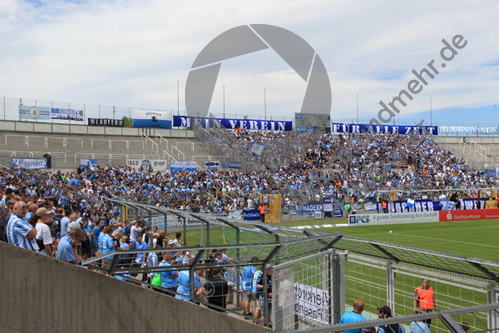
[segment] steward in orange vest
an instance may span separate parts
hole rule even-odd
[[[420,308],[426,312],[432,312],[434,307],[437,312],[437,306],[433,290],[431,286],[429,286],[429,279],[423,279],[421,285],[415,289],[414,300],[414,309]],[[429,327],[431,323],[431,319],[423,320]]]

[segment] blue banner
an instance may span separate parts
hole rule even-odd
[[[388,202],[388,211],[397,213],[406,212],[421,212],[430,211],[453,210],[456,208],[456,203],[446,199],[444,200],[415,200],[413,204],[413,208],[408,206],[407,201],[396,201]],[[477,209],[476,204],[477,199],[469,198],[465,199],[459,199],[461,205],[460,210],[466,210]],[[382,202],[376,202],[378,212],[383,213]],[[481,204],[481,209],[485,209],[485,203],[487,199],[483,198],[484,199],[479,199]]]
[[[24,106],[19,106],[19,119],[33,119],[31,120],[40,119],[46,120],[50,119],[50,108],[48,107],[36,106],[28,106],[22,105]]]
[[[231,161],[227,162],[227,164],[228,169],[229,168],[240,169],[242,168],[242,162],[235,161]]]
[[[196,124],[198,126],[205,128],[218,128],[233,129],[238,128],[252,130],[292,131],[292,121],[278,121],[256,120],[244,119],[202,118],[183,116],[173,116],[173,127],[189,128]]]
[[[409,126],[387,125],[383,126],[359,124],[333,123],[331,127],[331,133],[356,133],[371,132],[374,134],[402,134],[406,135],[411,134],[421,134],[422,128],[418,126]],[[421,126],[426,130],[428,135],[438,135],[438,126]]]
[[[197,163],[196,161],[184,162],[171,161],[170,163],[171,169],[171,173],[173,173],[179,171],[195,171],[197,168]]]
[[[255,209],[251,210],[243,210],[243,214],[244,220],[260,220],[260,213]]]
[[[12,158],[12,168],[15,169],[23,168],[26,169],[46,169],[47,167],[47,161],[46,159],[26,158]]]

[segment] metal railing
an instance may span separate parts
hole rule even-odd
[[[174,151],[174,148],[177,152],[177,158],[180,159],[180,155],[182,155],[183,160],[185,161],[185,154],[181,151],[175,146],[172,145],[171,147],[172,149],[171,151],[173,155]]]
[[[157,133],[155,133],[155,137],[158,138],[159,136],[160,140],[160,146],[164,140],[166,146],[166,150],[168,150],[168,140],[165,139],[161,134]]]

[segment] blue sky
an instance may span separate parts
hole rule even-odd
[[[499,2],[490,0],[468,1],[421,1],[417,2],[332,0],[326,1],[291,0],[287,1],[151,1],[26,1],[4,0],[0,4],[0,96],[51,101],[69,102],[73,105],[98,105],[147,108],[177,111],[177,79],[180,83],[180,111],[185,110],[184,97],[185,82],[193,61],[206,44],[223,32],[236,26],[255,23],[271,24],[290,30],[308,41],[324,62],[331,82],[333,99],[331,113],[333,119],[356,119],[358,93],[360,118],[366,120],[377,116],[380,101],[390,102],[413,78],[412,69],[421,70],[432,58],[439,65],[443,38],[450,42],[456,34],[463,35],[468,44],[439,73],[397,116],[396,122],[409,122],[424,118],[429,123],[429,99],[433,101],[433,121],[439,123],[498,124],[497,107],[499,101]],[[211,113],[220,114],[223,108],[222,90],[225,83],[227,114],[264,116],[263,88],[267,91],[267,114],[275,118],[290,117],[300,110],[307,84],[271,49],[223,61],[210,109]],[[126,115],[126,108],[119,108],[117,116]]]

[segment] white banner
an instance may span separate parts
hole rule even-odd
[[[50,111],[50,118],[53,119],[65,120],[76,121],[84,121],[84,110],[78,109],[71,109],[55,108],[51,108]]]
[[[24,158],[12,158],[12,168],[15,169],[23,168],[26,169],[46,169],[47,167],[47,161],[46,159]]]
[[[167,161],[165,160],[152,160],[132,159],[128,159],[127,162],[127,166],[131,167],[135,169],[140,169],[141,171],[148,172],[153,172],[162,171],[167,169]]]
[[[350,215],[348,219],[349,225],[357,226],[362,225],[369,225],[392,224],[414,223],[431,222],[439,222],[439,211],[427,211],[425,212],[394,213],[378,214],[362,214]]]
[[[193,171],[197,169],[197,162],[195,161],[183,162],[171,161],[170,164],[171,168],[171,172],[184,171],[182,170],[189,171]]]
[[[328,311],[330,300],[329,293],[326,291],[300,283],[294,283],[295,311],[296,315],[314,321],[324,324],[329,324],[329,309]]]
[[[463,133],[484,134],[497,134],[498,132],[498,128],[496,127],[488,127],[466,126],[439,126],[439,132],[440,134],[449,133]]]
[[[172,111],[150,111],[146,110],[132,109],[132,119],[133,117],[132,127],[139,128],[156,128],[171,129],[172,119]]]

